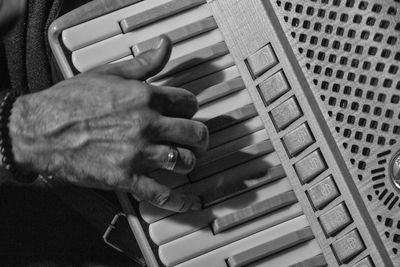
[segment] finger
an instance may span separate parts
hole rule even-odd
[[[171,42],[168,37],[164,36],[160,36],[160,42],[156,48],[145,52],[130,60],[123,61],[118,63],[111,64],[107,64],[91,71],[98,73],[110,75],[115,75],[127,79],[145,80],[150,77],[153,76],[162,70],[166,64],[168,62],[172,47]]]
[[[188,119],[159,116],[161,117],[150,124],[148,135],[150,139],[154,139],[152,141],[171,143],[177,146],[182,147],[188,147],[196,153],[201,153],[207,150],[209,140],[209,136],[208,129],[205,124],[201,122]]]
[[[149,164],[155,167],[162,168],[164,167],[166,162],[168,162],[169,158],[169,153],[171,153],[171,147],[166,145],[150,145],[145,148],[143,153],[144,155],[145,161],[150,161],[146,164]],[[173,172],[182,174],[186,174],[193,170],[196,162],[196,158],[193,152],[187,149],[183,148],[176,148],[178,152],[176,164],[173,170]]]
[[[160,86],[153,86],[149,85],[153,93],[151,102],[150,104],[153,109],[157,110],[161,114],[167,116],[173,117],[190,118],[194,116],[198,109],[198,103],[196,97],[190,92],[184,89],[172,87]]]
[[[198,196],[190,195],[176,192],[148,177],[144,176],[134,177],[132,180],[131,187],[129,191],[140,198],[145,200],[158,207],[176,212],[184,212],[192,210],[199,210],[201,207],[201,201]]]

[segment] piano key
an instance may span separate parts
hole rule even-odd
[[[62,33],[62,39],[64,44],[70,51],[74,51],[89,45],[122,33],[119,23],[120,19],[129,15],[133,15],[141,12],[153,6],[165,3],[172,0],[131,0],[131,5],[113,12],[82,23],[64,30]]]
[[[180,12],[194,7],[198,5],[206,3],[206,0],[173,0],[175,1],[170,1],[161,5],[156,6],[143,12],[135,14],[125,18],[120,21],[120,25],[123,32],[126,33],[151,23],[162,19],[176,14]]]
[[[240,149],[262,141],[268,139],[268,134],[265,129],[263,129],[251,134],[250,134],[228,143],[226,143],[218,147],[208,150],[205,155],[197,159],[196,164],[196,168],[213,161]],[[214,135],[210,135],[210,139],[214,138]]]
[[[218,27],[213,17],[209,17],[204,19],[203,19],[173,30],[165,33],[164,34],[168,36],[172,43],[175,44],[181,41],[185,40],[202,33],[214,29]],[[154,48],[158,45],[159,39],[158,36],[152,38],[136,44],[132,46],[132,53],[136,56],[144,52]]]
[[[248,161],[260,156],[270,153],[274,151],[274,149],[270,140],[265,140],[258,143],[254,144],[233,152],[206,164],[205,166],[201,166],[197,167],[188,175],[190,180],[193,182],[204,178],[232,167],[236,165],[241,164]]]
[[[201,199],[202,199],[203,207],[207,207],[215,204],[242,193],[247,191],[253,188],[276,180],[282,178],[285,174],[281,166],[275,166],[271,167],[266,175],[258,175],[255,177],[249,177],[243,182],[230,181],[225,183],[223,187],[215,185],[216,189],[214,191],[210,190],[200,195]]]
[[[172,74],[182,71],[218,57],[225,55],[229,53],[229,51],[225,43],[226,42],[220,42],[196,51],[191,50],[186,54],[178,58],[169,61],[162,71],[158,74],[150,79],[149,82],[152,82],[160,79]],[[179,45],[176,49],[179,49]]]
[[[186,213],[179,213],[153,223],[149,225],[149,234],[152,239],[157,245],[161,245],[189,234],[208,226],[214,219],[220,218],[232,213],[239,209],[247,206],[276,196],[291,190],[291,186],[288,178],[283,178],[262,186],[256,189],[237,196],[221,203],[196,212]],[[168,232],[164,230],[168,228]]]
[[[82,48],[72,52],[72,61],[77,70],[83,72],[94,67],[117,60],[126,56],[131,55],[131,48],[133,45],[158,36],[174,29],[180,28],[186,25],[211,16],[210,12],[206,6],[202,5],[159,22],[154,23],[148,26],[126,34],[119,34]],[[183,47],[191,46],[191,51],[195,50],[198,46],[208,46],[211,44],[223,41],[220,30],[216,29],[192,38]],[[174,52],[179,58],[179,53],[172,51],[171,57],[172,59]]]
[[[321,254],[315,256],[305,260],[301,262],[296,263],[289,266],[290,267],[326,267],[327,265],[327,263],[324,256]]]
[[[232,256],[227,259],[229,267],[239,267],[244,266],[250,263],[269,256],[284,250],[295,245],[300,244],[306,241],[310,240],[314,238],[313,232],[309,226],[296,231],[291,231],[287,234],[278,238],[266,242],[260,245],[256,246]]]
[[[233,66],[226,69],[212,74],[186,84],[182,85],[181,87],[186,89],[196,95],[198,101],[200,106],[222,97],[240,90],[245,88],[245,84],[241,78],[237,66]]]
[[[113,64],[121,62],[128,60],[130,60],[134,58],[132,55],[131,55],[124,57],[120,59],[114,61],[109,64]]]
[[[218,234],[222,232],[244,223],[253,219],[267,214],[289,205],[298,201],[293,191],[289,191],[276,196],[258,202],[241,209],[229,214],[222,217],[217,218],[212,222],[211,226],[214,234]]]
[[[209,193],[202,196],[203,204],[204,207],[208,207],[215,204],[237,195],[264,184],[272,182],[285,176],[284,170],[283,170],[282,166],[275,166],[270,168],[269,172],[266,175],[249,179],[245,183],[239,184],[241,183],[232,183],[228,184],[219,192]]]
[[[214,131],[210,134],[209,149],[212,149],[232,141],[260,130],[264,128],[263,123],[260,118],[261,117],[256,116],[256,117],[251,118],[244,121],[223,129],[218,131]],[[252,109],[255,113],[255,109],[253,105]],[[215,126],[219,126],[216,123]],[[248,107],[243,107],[246,108]]]
[[[197,97],[199,105],[201,106],[210,102],[217,99],[245,88],[245,85],[241,77],[237,77],[237,78],[232,79],[206,89],[200,94]]]
[[[192,184],[187,184],[175,190],[184,193],[191,193],[204,198],[206,206],[208,206],[212,204],[245,192],[251,189],[276,180],[285,176],[285,172],[280,164],[279,158],[275,152],[237,166]],[[139,206],[142,217],[148,223],[152,223],[173,214],[173,212],[164,210],[152,205],[147,202],[142,202]]]
[[[314,238],[301,244],[287,249],[283,252],[276,254],[249,265],[249,267],[254,267],[277,266],[288,266],[311,267],[323,267],[327,266],[325,259],[322,255],[322,252],[317,241]],[[304,261],[305,265],[301,265]]]
[[[351,259],[356,256],[364,250],[365,248],[364,244],[356,228],[339,239],[333,242],[332,246],[335,253],[338,259],[341,264],[348,262]]]
[[[281,230],[288,232],[298,229],[300,225],[304,227],[309,224],[304,216],[300,216],[302,213],[300,205],[297,203],[279,210],[266,216],[260,217],[254,220],[250,223],[244,224],[241,227],[235,228],[217,235],[214,235],[209,227],[200,230],[163,245],[159,246],[159,256],[161,261],[167,266],[175,265],[194,258],[218,248],[229,244],[258,232],[281,224],[290,225],[290,228],[280,229],[276,229],[276,231]],[[275,237],[280,233],[270,234]],[[295,226],[293,222],[297,222]]]
[[[174,86],[178,87],[190,82],[211,74],[230,67],[234,65],[234,61],[233,57],[229,54],[222,56],[203,63],[194,67],[167,77],[154,81],[150,78],[149,80],[152,84],[161,86],[162,85],[170,86]],[[191,51],[195,50],[195,47],[191,47],[190,50]],[[207,41],[211,42],[211,38]]]
[[[253,104],[248,104],[244,106],[233,110],[221,115],[213,117],[214,118],[209,119],[204,122],[207,126],[209,130],[209,133],[212,134],[223,129],[243,121],[253,117],[257,115],[257,112]],[[243,93],[244,93],[245,90],[239,91]]]
[[[208,120],[211,118],[214,118],[212,122],[216,122],[220,119],[219,123],[225,122],[232,123],[233,120],[237,121],[234,116],[246,119],[257,114],[256,112],[253,112],[253,108],[249,106],[245,108],[238,110],[237,109],[241,107],[245,107],[247,105],[253,106],[251,97],[246,89],[233,93],[223,98],[221,98],[208,104],[202,106],[199,110],[194,116],[194,119],[203,121]],[[210,128],[211,128],[211,132],[214,132],[215,127],[210,126],[210,122],[205,124]],[[234,110],[233,114],[226,114]],[[222,115],[219,119],[215,118]]]
[[[245,248],[259,245],[265,242],[279,237],[287,232],[292,231],[298,227],[300,228],[308,225],[304,215],[270,228],[227,245],[219,248],[177,265],[177,267],[202,267],[206,266],[221,267],[227,267],[227,263],[225,261],[228,257],[234,254],[239,253]],[[277,254],[250,265],[248,266],[259,267],[272,266],[276,267],[287,266],[291,264],[296,263],[311,256],[320,254],[321,250],[317,241],[314,239],[289,249],[283,253]]]

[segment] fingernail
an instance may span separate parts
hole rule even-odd
[[[202,205],[201,201],[199,200],[195,202],[194,202],[191,208],[192,211],[197,211],[201,209]]]
[[[160,40],[157,45],[156,48],[156,49],[160,49],[163,45],[165,41],[165,40],[161,35],[159,38]]]

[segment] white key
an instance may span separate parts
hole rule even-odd
[[[209,131],[211,135],[216,132],[242,122],[258,115],[257,111],[253,103],[251,103],[228,112],[215,117],[204,121]]]
[[[194,119],[199,120],[207,120],[226,113],[238,108],[246,105],[252,103],[252,100],[247,90],[245,89],[234,93],[205,105],[194,115]]]
[[[70,51],[74,51],[83,47],[122,33],[119,22],[123,19],[146,11],[162,4],[174,2],[176,0],[148,0],[134,4],[111,13],[91,20],[70,28],[63,31],[62,38],[65,45]]]
[[[251,160],[273,152],[274,150],[271,140],[264,140],[262,141],[240,149],[240,150],[232,152],[210,162],[203,166],[198,167],[194,168],[190,174],[187,175],[192,182],[203,179],[212,175],[233,167],[244,163]]]
[[[198,5],[203,4],[207,1],[203,0],[175,0],[175,1],[162,5],[153,8],[141,13],[130,16],[121,20],[120,25],[124,33],[135,30],[136,29],[145,26],[163,18],[171,16],[183,11],[191,8]]]
[[[303,244],[288,249],[281,253],[276,254],[269,257],[261,260],[253,264],[250,264],[249,267],[258,267],[281,266],[288,266],[303,261],[307,259],[318,255],[322,252],[320,247],[317,241],[315,239],[308,241]]]
[[[267,180],[272,177],[279,176],[279,178],[283,176],[279,172],[275,174],[272,170],[272,166],[280,166],[280,160],[275,152],[248,162],[202,180],[192,184],[188,184],[177,189],[180,192],[188,192],[197,195],[206,195],[216,191],[224,193],[224,185],[229,184],[237,184],[241,186],[237,192],[238,194],[247,190],[256,185],[259,185],[256,178],[262,177]],[[147,202],[142,202],[139,207],[142,218],[148,223],[152,223],[173,214],[173,212],[158,208],[159,207],[154,206]]]
[[[303,261],[318,255],[322,253],[321,249],[317,241],[314,239],[309,241],[308,241],[301,245],[295,246],[275,255],[270,256],[267,258],[260,260],[254,264],[250,264],[249,267],[260,267],[279,266],[286,267]]]
[[[206,253],[244,238],[258,232],[269,228],[271,231],[269,237],[263,240],[262,244],[283,235],[288,232],[308,226],[308,222],[305,216],[299,216],[303,213],[299,203],[284,208],[276,212],[263,217],[258,218],[248,223],[241,225],[241,227],[235,228],[217,235],[214,235],[209,227],[200,230],[196,232],[160,246],[159,253],[160,260],[167,266],[172,266],[194,258]],[[214,264],[201,266],[216,266]],[[231,250],[229,257],[234,254]],[[248,246],[241,249],[246,250]],[[254,242],[253,244],[249,246],[254,246]]]
[[[259,130],[264,129],[264,126],[260,118],[261,117],[255,117],[240,123],[216,132],[212,134],[210,138],[209,149],[213,148],[232,141],[236,139],[252,133]]]
[[[245,207],[237,210],[225,216],[220,217],[215,219],[212,223],[212,227],[214,234],[218,234],[222,232],[254,219],[260,217],[278,210],[286,206],[292,205],[298,201],[293,190],[286,192],[284,192],[278,195],[255,203]]]
[[[290,220],[288,220],[277,225],[264,230],[256,234],[247,237],[225,246],[216,249],[210,252],[175,266],[178,267],[202,267],[206,266],[213,267],[227,267],[225,260],[230,256],[236,253],[238,253],[250,247],[261,244],[269,240],[272,240],[281,236],[290,231],[307,226],[308,224],[306,217],[304,215]],[[309,256],[315,249],[321,251],[317,242],[311,245],[306,245],[302,252],[306,251],[310,251],[310,254],[306,253],[305,256]],[[288,265],[282,264],[278,264],[274,265],[266,265],[269,267],[282,267]]]
[[[268,134],[265,129],[261,130],[233,141],[212,149],[207,151],[203,157],[198,158],[196,163],[196,167],[200,166],[215,160],[240,149],[253,144],[258,143],[264,140],[268,139]],[[210,135],[210,139],[214,138],[214,135]]]
[[[219,84],[224,82],[230,80],[240,77],[239,71],[235,65],[224,70],[220,71],[199,79],[183,85],[181,87],[186,89],[196,95],[199,102],[200,102],[210,94],[216,94],[219,92],[214,92],[207,89],[213,89],[212,87]]]
[[[226,201],[197,212],[185,213],[176,214],[149,225],[149,233],[152,239],[157,245],[161,245],[181,237],[192,233],[200,229],[208,226],[214,219],[219,218],[236,211],[238,209],[248,206],[252,204],[272,197],[291,190],[291,186],[287,177],[266,185],[233,198]]]
[[[114,61],[109,64],[113,64],[121,62],[128,60],[130,60],[134,58],[132,55],[131,55],[124,57],[120,59]]]
[[[214,29],[218,27],[213,17],[208,17],[208,18],[192,23],[194,24],[189,24],[166,33],[165,34],[170,40],[174,44],[185,40],[195,36]],[[136,44],[132,46],[132,53],[136,56],[144,52],[157,47],[159,41],[158,36],[152,39],[148,39],[140,43]]]
[[[195,50],[195,51],[191,49],[186,52],[188,53],[177,58],[175,54],[170,55],[175,59],[169,61],[162,71],[148,81],[155,81],[182,71],[184,71],[195,66],[211,60],[218,57],[228,54],[229,51],[224,41],[218,43],[208,47],[202,48],[199,50]],[[182,47],[178,43],[172,51],[178,51]]]
[[[233,57],[229,54],[210,60],[186,70],[178,73],[173,74],[172,76],[166,77],[156,81],[149,79],[152,84],[161,86],[162,85],[171,86],[175,86],[177,87],[195,80],[230,67],[234,65],[234,61]]]
[[[206,6],[200,6],[161,21],[125,34],[119,34],[112,37],[77,50],[72,52],[72,60],[75,67],[81,72],[83,72],[99,65],[105,64],[129,55],[132,53],[130,47],[145,40],[152,38],[169,31],[183,26],[182,23],[189,24],[201,19],[211,16],[210,12]],[[213,43],[221,42],[223,40],[219,31],[217,29],[210,32],[209,33],[216,31],[218,33],[215,33],[209,37],[211,41],[215,39],[217,40]]]
[[[227,259],[227,262],[230,267],[242,267],[261,259],[266,258],[276,253],[282,252],[286,249],[303,243],[310,240],[314,239],[314,235],[309,225],[301,229],[286,233],[282,236],[278,238],[268,241],[258,246],[254,246],[239,253],[233,255]]]

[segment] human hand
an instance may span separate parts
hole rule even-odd
[[[18,98],[13,107],[9,125],[15,162],[21,167],[28,170],[60,177],[78,185],[102,189],[126,191],[159,207],[179,212],[199,209],[201,205],[200,199],[196,196],[187,195],[175,192],[147,176],[150,172],[162,167],[168,159],[170,146],[178,148],[179,156],[174,172],[187,173],[193,169],[196,155],[206,150],[208,143],[208,130],[204,124],[190,119],[197,112],[197,102],[195,96],[184,89],[161,86],[154,86],[141,82],[161,71],[168,60],[171,49],[170,41],[165,37],[161,37],[159,47],[131,60],[103,66],[64,81],[44,91]]]

